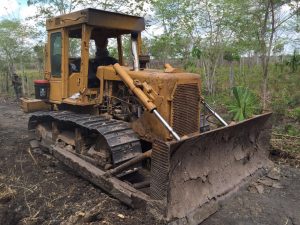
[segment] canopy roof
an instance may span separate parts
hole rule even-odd
[[[124,32],[122,33],[129,33],[133,31],[137,31],[137,32],[141,31],[145,29],[145,23],[144,18],[140,17],[111,12],[95,9],[89,8],[82,10],[66,14],[49,19],[46,22],[46,27],[47,31],[59,28],[72,26],[77,25],[85,24],[93,26],[99,28],[106,29],[119,30]]]

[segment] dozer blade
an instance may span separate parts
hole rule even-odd
[[[270,117],[270,113],[255,117],[239,123],[200,134],[185,138],[178,142],[166,142],[156,141],[153,146],[152,161],[152,179],[150,187],[152,198],[163,201],[165,205],[162,212],[168,221],[175,221],[170,224],[198,224],[215,212],[218,208],[218,202],[235,191],[248,180],[247,178],[260,173],[272,165],[271,161],[268,158],[268,152],[271,126]]]

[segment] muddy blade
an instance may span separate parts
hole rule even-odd
[[[164,212],[169,220],[179,219],[182,223],[197,224],[202,221],[217,210],[218,200],[231,193],[244,183],[245,179],[261,169],[272,165],[268,158],[268,152],[271,126],[270,119],[270,114],[264,114],[237,124],[190,137],[179,142],[171,142],[167,143],[158,141],[154,143],[152,165],[152,176],[151,189],[152,197],[166,202],[166,211]]]

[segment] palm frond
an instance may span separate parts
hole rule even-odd
[[[257,98],[254,93],[252,93],[249,89],[244,87],[239,86],[237,87],[233,87],[232,90],[233,96],[234,98],[232,102],[228,105],[229,111],[233,116],[233,120],[236,121],[241,121],[246,119],[250,117],[258,110],[259,106],[259,104]]]

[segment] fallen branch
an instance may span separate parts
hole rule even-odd
[[[30,148],[28,148],[27,151],[31,157],[34,162],[35,165],[39,165],[38,164],[32,153]]]
[[[10,187],[19,188],[25,189],[26,190],[32,193],[34,193],[34,191],[28,188],[22,186],[14,185],[10,185]]]

